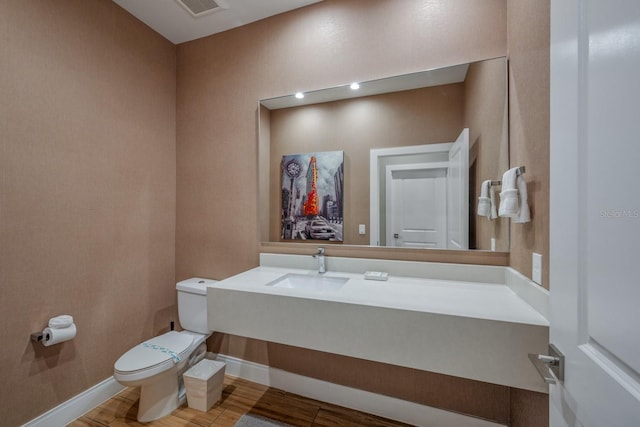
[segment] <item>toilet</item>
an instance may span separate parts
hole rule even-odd
[[[207,326],[206,287],[216,281],[202,278],[192,278],[177,283],[176,288],[178,296],[178,315],[183,331],[171,331],[145,341],[129,350],[114,363],[114,379],[124,386],[141,387],[140,399],[137,419],[141,422],[153,421],[169,414],[184,402],[186,397],[182,375],[185,371],[205,357],[206,351],[206,340],[211,334]]]

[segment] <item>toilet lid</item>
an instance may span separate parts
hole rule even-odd
[[[175,331],[171,331],[162,335],[153,338],[145,342],[134,347],[119,358],[115,364],[115,370],[121,372],[132,372],[151,368],[160,364],[170,361],[177,364],[181,359],[183,355],[181,353],[185,352],[191,346],[193,339],[192,335],[184,334]]]

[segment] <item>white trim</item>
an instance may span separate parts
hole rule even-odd
[[[411,146],[376,149],[370,150],[370,245],[377,246],[379,241],[380,219],[379,180],[378,176],[379,172],[379,158],[383,157],[418,154],[444,152],[448,153],[453,143],[440,143],[436,144],[430,144]]]
[[[89,411],[115,395],[126,388],[115,381],[114,377],[110,377],[105,380],[84,391],[34,419],[26,423],[21,427],[40,427],[63,426],[78,418]]]
[[[427,162],[423,163],[406,164],[394,165],[386,165],[387,177],[390,172],[401,171],[412,171],[421,170],[438,169],[442,169],[446,170],[449,166],[449,162]]]
[[[225,355],[219,354],[216,359],[226,363],[226,374],[310,398],[418,426],[443,427],[495,427],[504,425],[403,400],[331,383],[291,373],[264,365]]]

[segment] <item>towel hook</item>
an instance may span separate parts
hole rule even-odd
[[[516,173],[517,176],[521,175],[525,173],[525,166],[521,166],[517,168]]]
[[[490,186],[501,186],[501,181],[499,180],[495,181],[490,181]]]

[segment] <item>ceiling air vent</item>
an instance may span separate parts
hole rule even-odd
[[[228,6],[224,0],[175,0],[182,6],[195,18],[201,17],[201,16],[220,11],[228,8]]]

